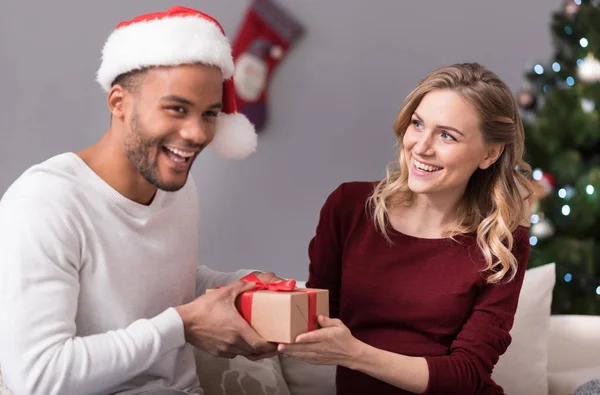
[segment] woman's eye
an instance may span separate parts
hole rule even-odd
[[[451,141],[456,141],[456,139],[451,135],[446,132],[442,132],[441,135],[444,140]]]

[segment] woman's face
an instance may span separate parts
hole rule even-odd
[[[411,191],[420,194],[441,196],[458,199],[464,192],[470,178],[478,168],[486,169],[498,158],[500,147],[486,144],[480,125],[480,118],[476,109],[458,94],[451,90],[434,90],[425,95],[413,114],[411,122],[403,138],[404,157],[408,168],[408,185]]]

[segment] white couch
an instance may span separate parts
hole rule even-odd
[[[551,293],[555,283],[554,265],[550,264],[527,271],[512,333],[513,341],[507,352],[501,358],[494,372],[494,379],[505,388],[507,395],[571,395],[579,385],[591,380],[600,378],[600,316],[549,316]],[[198,374],[208,395],[335,395],[334,377],[335,367],[310,365],[290,358],[279,356],[256,362],[239,357],[232,360],[215,358],[198,350],[197,355]],[[0,373],[0,395],[10,395],[9,391],[3,387]]]
[[[543,373],[548,390],[542,384],[540,392],[532,387],[539,372],[528,378],[528,369],[510,377],[495,377],[509,395],[563,395],[572,394],[578,386],[593,379],[600,378],[600,316],[551,316],[549,323],[549,342],[547,367]],[[279,395],[324,395],[335,394],[334,379],[334,367],[309,365],[301,362],[280,356],[278,361],[281,373],[277,371],[274,375],[281,374],[287,388],[281,391]],[[230,387],[228,392],[214,392],[216,394],[241,395],[245,392],[238,392]],[[264,391],[250,392],[245,395],[268,395],[275,392]],[[514,356],[522,360],[531,361],[531,355],[520,355],[517,351]],[[244,373],[249,372],[260,380],[261,372],[247,368]],[[255,364],[248,361],[240,364],[250,365]],[[202,367],[199,367],[200,375],[204,374]],[[532,390],[536,392],[523,392]],[[207,394],[213,395],[212,391]]]
[[[550,315],[551,297],[555,282],[555,264],[548,265],[528,270],[520,297],[514,325],[511,334],[514,341],[495,367],[493,377],[502,386],[508,395],[570,395],[581,385],[593,379],[600,379],[600,316]],[[208,395],[335,395],[335,367],[310,365],[293,359],[281,356],[258,362],[252,362],[240,357],[230,361],[217,359],[198,351],[197,356],[198,372]]]

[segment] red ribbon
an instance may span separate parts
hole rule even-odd
[[[271,283],[266,284],[261,281],[255,273],[251,273],[241,279],[242,281],[249,282],[254,282],[256,285],[254,289],[249,292],[260,290],[267,290],[272,291],[287,292],[294,291],[296,284],[296,280],[292,279]]]
[[[309,301],[308,312],[308,331],[312,331],[317,329],[317,319],[316,308],[317,296],[316,292],[312,290],[300,289],[295,289],[296,280],[292,279],[271,283],[264,284],[257,276],[254,272],[240,279],[243,281],[248,282],[254,282],[256,285],[254,289],[242,293],[240,297],[240,313],[245,320],[251,324],[252,320],[252,306],[253,296],[255,291],[264,290],[279,292],[303,292],[308,294]]]

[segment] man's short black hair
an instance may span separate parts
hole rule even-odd
[[[118,75],[112,83],[111,86],[120,85],[132,94],[136,94],[139,90],[145,78],[147,73],[147,69],[139,69]]]

